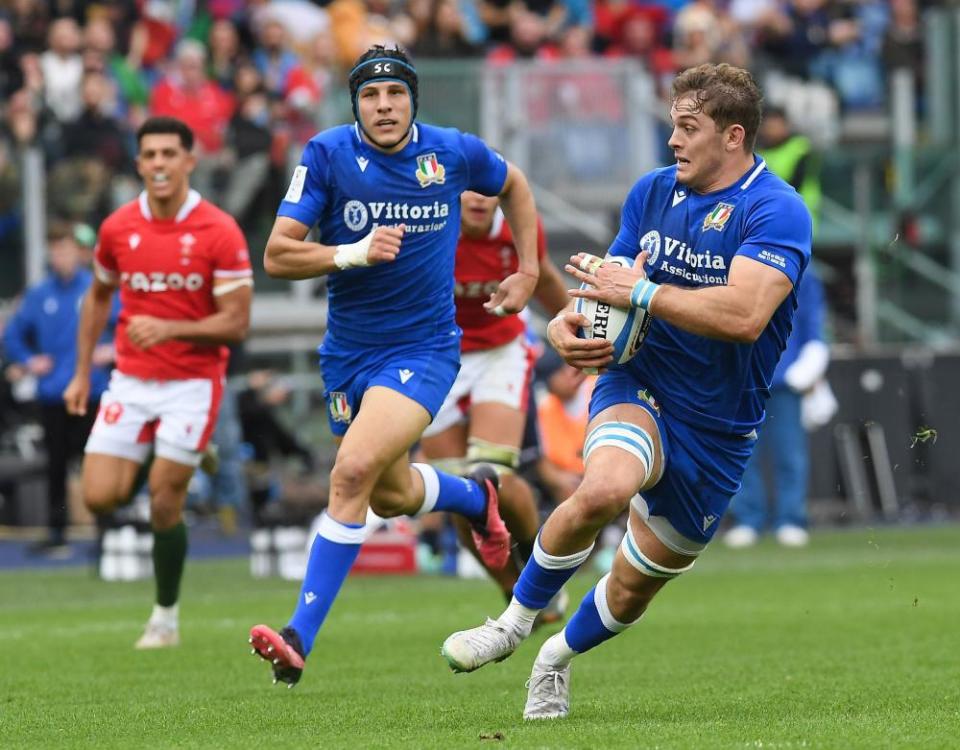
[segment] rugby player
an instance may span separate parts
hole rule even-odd
[[[319,352],[330,426],[339,445],[331,476],[329,505],[320,522],[296,608],[287,626],[277,632],[265,625],[254,626],[249,637],[255,652],[272,663],[275,681],[296,684],[318,632],[361,546],[368,507],[383,518],[448,510],[462,515],[471,522],[479,551],[489,566],[502,569],[509,557],[510,537],[498,512],[497,472],[485,465],[464,479],[407,459],[409,451],[438,411],[459,370],[460,332],[456,325],[453,297],[455,249],[460,226],[460,196],[466,189],[499,197],[519,255],[518,269],[501,282],[485,308],[496,316],[520,312],[533,292],[539,277],[536,243],[536,207],[524,174],[472,134],[417,123],[418,83],[415,67],[402,51],[375,46],[361,56],[348,76],[355,123],[323,131],[310,140],[295,171],[266,247],[264,265],[269,275],[293,280],[328,275],[329,303],[328,328]],[[305,239],[313,226],[319,226],[320,243]]]
[[[761,93],[748,71],[724,64],[705,64],[685,71],[673,81],[670,145],[677,163],[642,176],[625,199],[619,232],[607,252],[637,260],[628,269],[580,253],[566,269],[588,287],[571,295],[641,309],[655,318],[640,352],[626,364],[613,366],[609,342],[577,338],[577,328],[590,322],[571,311],[559,314],[548,327],[549,341],[567,362],[577,367],[608,367],[594,388],[585,448],[586,473],[578,489],[548,517],[505,613],[481,626],[451,635],[442,651],[454,671],[469,671],[509,656],[529,633],[537,613],[589,556],[599,531],[629,505],[629,524],[611,570],[589,592],[563,630],[545,641],[534,662],[524,714],[525,719],[559,718],[569,713],[570,660],[635,625],[659,589],[691,567],[714,534],[732,496],[736,493],[763,419],[770,380],[791,328],[797,287],[811,254],[811,218],[796,190],[770,172],[752,150],[761,120]]]
[[[248,330],[253,281],[246,241],[234,219],[190,189],[189,179],[196,162],[193,133],[183,121],[167,117],[149,118],[138,130],[137,167],[145,188],[138,198],[114,211],[102,224],[94,254],[95,278],[81,305],[76,370],[63,395],[70,414],[84,415],[88,407],[93,352],[110,314],[113,292],[119,288],[121,308],[116,334],[116,364],[86,445],[82,473],[82,492],[86,506],[95,513],[105,515],[131,498],[139,471],[152,450],[154,458],[148,476],[157,602],[136,648],[145,649],[175,646],[179,643],[179,591],[187,550],[187,530],[182,517],[188,483],[200,461],[216,423],[229,354],[226,344],[243,340]]]

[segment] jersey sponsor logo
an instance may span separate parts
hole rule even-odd
[[[685,191],[679,190],[675,190],[672,201],[672,207],[675,207],[686,199],[687,195]]]
[[[414,371],[405,368],[398,371],[400,379],[402,384],[406,384],[412,377],[415,374]]]
[[[183,274],[175,272],[169,273],[158,271],[149,273],[141,272],[122,272],[120,280],[122,284],[127,284],[132,290],[145,292],[188,291],[197,291],[205,286],[205,280],[202,274],[198,273]]]
[[[352,419],[352,410],[348,400],[344,392],[330,392],[330,403],[329,408],[331,416],[335,422],[350,423]]]
[[[356,160],[361,172],[365,172],[366,167],[368,166],[369,161],[366,157],[358,156],[357,155]]]
[[[360,201],[356,200],[350,200],[345,205],[343,211],[343,219],[346,226],[353,231],[360,231],[365,228],[369,219],[368,211],[366,205]]]
[[[489,280],[487,281],[456,282],[454,286],[454,296],[460,298],[486,298],[498,290],[500,282],[497,280]]]
[[[436,201],[424,204],[413,204],[406,202],[373,201],[366,204],[358,200],[350,200],[344,205],[343,214],[344,224],[352,231],[359,232],[365,230],[372,219],[371,229],[385,224],[391,225],[401,222],[422,222],[418,224],[407,224],[406,231],[416,233],[442,230],[450,213],[449,204]]]
[[[432,184],[443,184],[445,181],[445,170],[444,165],[440,164],[434,152],[417,156],[417,166],[416,177],[422,189]]]
[[[658,259],[661,248],[661,236],[659,232],[655,230],[651,230],[642,236],[639,243],[641,251],[647,251],[649,254],[647,261],[647,265],[653,267]]]
[[[705,218],[702,227],[702,231],[713,230],[722,232],[734,209],[733,205],[720,202]]]
[[[301,200],[307,174],[307,167],[303,165],[298,165],[294,170],[289,187],[284,199],[287,202],[297,203]]]

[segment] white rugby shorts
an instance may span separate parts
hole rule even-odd
[[[146,380],[113,370],[107,391],[102,396],[98,413],[84,452],[116,456],[143,463],[152,447],[156,456],[186,465],[197,466],[214,429],[221,400],[224,382],[222,377],[173,380]]]
[[[522,334],[509,343],[489,349],[461,354],[461,368],[454,383],[432,422],[423,433],[424,438],[433,436],[467,419],[470,405],[490,402],[499,403],[524,412],[527,407],[529,382],[534,364],[534,355]]]

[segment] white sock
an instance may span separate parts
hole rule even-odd
[[[538,654],[535,660],[541,664],[562,669],[568,665],[571,659],[578,654],[568,644],[565,637],[565,629],[560,632],[552,636],[545,641]]]
[[[498,622],[511,628],[518,633],[525,637],[529,635],[532,629],[534,621],[540,610],[529,608],[523,605],[513,596],[507,608],[498,618]]]
[[[179,605],[177,604],[167,607],[155,604],[150,618],[150,622],[174,629],[178,628],[178,623]]]

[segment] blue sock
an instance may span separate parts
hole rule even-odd
[[[349,524],[338,522],[325,512],[322,516],[318,533],[312,545],[307,568],[296,609],[289,623],[300,637],[305,656],[310,653],[317,634],[359,552],[364,537],[363,524]]]
[[[538,610],[544,608],[552,598],[586,560],[593,548],[592,544],[585,550],[566,556],[553,556],[544,551],[538,534],[532,555],[526,564],[514,589],[514,598],[525,607]]]
[[[420,473],[424,483],[425,493],[423,504],[416,515],[421,515],[434,511],[445,511],[457,513],[473,520],[484,518],[486,513],[486,495],[482,488],[473,480],[437,471],[433,466],[414,462],[411,466]]]
[[[636,622],[623,623],[614,618],[608,606],[606,590],[609,572],[584,597],[578,609],[568,622],[563,631],[565,641],[574,652],[583,653],[618,634]]]

